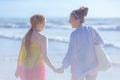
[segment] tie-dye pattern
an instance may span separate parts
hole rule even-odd
[[[40,49],[40,48],[36,43],[32,43],[30,47],[30,52],[31,52],[30,56],[27,56],[25,45],[23,44],[21,49],[18,62],[17,71],[18,74],[22,80],[46,80],[46,76],[45,65]]]

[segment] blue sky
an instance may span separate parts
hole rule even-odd
[[[69,13],[70,14],[72,10],[79,8],[81,6],[87,6],[89,8],[88,17],[101,17],[105,18],[112,17],[119,17],[120,19],[120,0],[0,0],[0,17],[5,18],[9,17],[12,18],[16,18],[16,17],[20,18],[29,17],[34,14],[40,12],[46,15],[46,17],[69,17]]]

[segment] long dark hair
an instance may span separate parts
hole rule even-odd
[[[84,19],[86,15],[87,17],[88,9],[87,7],[80,7],[80,8],[72,11],[71,15],[74,15],[75,18],[78,19],[83,23],[84,23]]]

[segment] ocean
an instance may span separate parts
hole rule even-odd
[[[17,63],[17,60],[21,45],[21,41],[24,36],[29,29],[30,27],[29,19],[25,18],[19,19],[21,18],[11,18],[7,19],[0,19],[0,80],[20,80],[20,79],[15,77],[14,75]],[[100,72],[97,79],[100,80],[119,80],[120,78],[120,36],[119,38],[120,32],[120,18],[88,18],[85,23],[84,25],[88,26],[92,26],[96,29],[103,39],[105,43],[104,48],[104,49],[106,53],[110,58],[112,62],[112,66],[108,71],[104,72]],[[61,66],[61,62],[65,55],[67,51],[69,41],[69,37],[71,33],[74,29],[72,29],[70,24],[69,23],[68,18],[47,18],[47,22],[46,27],[44,32],[41,33],[45,34],[48,38],[48,55],[51,61],[56,67],[60,67]],[[54,72],[47,66],[46,66],[48,78],[48,80],[56,80],[57,77],[57,80],[70,80],[70,72],[69,68],[62,74],[58,74]]]

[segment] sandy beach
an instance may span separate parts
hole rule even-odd
[[[103,47],[106,53],[110,58],[112,62],[112,67],[107,71],[103,72],[99,72],[98,75],[97,80],[120,80],[120,28],[120,0],[0,0],[0,80],[20,80],[20,78],[16,78],[14,74],[15,74],[17,64],[17,60],[19,53],[22,39],[27,32],[30,28],[30,17],[35,14],[40,13],[42,13],[46,18],[46,26],[45,31],[41,32],[43,34],[47,36],[48,38],[48,55],[51,61],[56,67],[60,67],[61,65],[62,60],[67,52],[69,41],[70,35],[73,30],[69,22],[70,16],[73,10],[79,9],[80,7],[84,6],[89,8],[88,13],[89,14],[85,17],[85,21],[84,25],[87,26],[92,26],[100,35],[103,39],[104,43],[104,47]],[[54,72],[47,66],[46,65],[47,76],[48,80],[71,80],[70,66],[63,74],[58,74]]]
[[[15,77],[14,75],[16,68],[18,55],[20,50],[21,44],[22,39],[25,34],[29,28],[30,26],[26,20],[17,18],[19,19],[13,20],[15,19],[7,19],[6,21],[2,19],[0,22],[0,80],[20,80],[20,79]],[[115,24],[119,24],[119,21],[120,19],[102,19],[97,18],[93,19],[88,19],[86,25],[91,25],[99,32],[103,39],[105,43],[105,44],[104,48],[107,54],[110,58],[113,64],[111,68],[108,71],[99,73],[98,76],[97,80],[119,80],[120,78],[120,53],[119,55],[120,49],[120,37],[118,37],[120,33],[120,26],[119,26]],[[48,43],[49,41],[48,48],[48,55],[53,64],[57,67],[60,67],[61,65],[62,60],[65,55],[67,51],[69,40],[70,33],[75,29],[72,29],[70,26],[67,22],[68,19],[64,18],[59,18],[61,19],[55,18],[58,20],[54,21],[53,20],[55,19],[52,18],[50,19],[48,19],[47,25],[45,31],[42,33],[45,34],[48,38]],[[69,67],[63,74],[58,74],[54,72],[47,66],[46,66],[48,78],[48,80],[56,80],[56,78],[60,80],[70,80],[70,76],[71,76]]]
[[[14,74],[16,67],[17,62],[17,58],[19,51],[21,41],[19,40],[15,41],[17,40],[13,40],[5,39],[0,38],[0,42],[7,42],[5,43],[1,43],[2,46],[0,46],[0,52],[1,50],[0,55],[1,53],[0,58],[0,80],[20,80],[20,79],[15,77]],[[60,44],[63,45],[63,48],[67,47],[67,44],[62,43],[62,44],[60,42],[56,42],[50,41],[49,43],[49,47],[50,45],[54,45],[54,46],[55,47],[50,47],[49,50],[49,56],[52,62],[53,62],[56,67],[59,67],[61,64],[62,56],[63,58],[64,54],[60,54],[60,53],[64,53],[66,51],[62,51],[62,48],[58,48],[59,46],[60,45],[56,45],[54,44]],[[98,79],[96,80],[119,80],[120,78],[120,72],[119,74],[120,70],[120,64],[114,63],[112,67],[112,68],[105,72],[100,72],[98,76]],[[54,72],[48,67],[46,65],[47,70],[48,80],[56,80],[57,77],[57,80],[70,80],[70,71],[71,70],[67,69],[64,74],[58,74]],[[54,54],[54,55],[52,54],[53,52]]]

